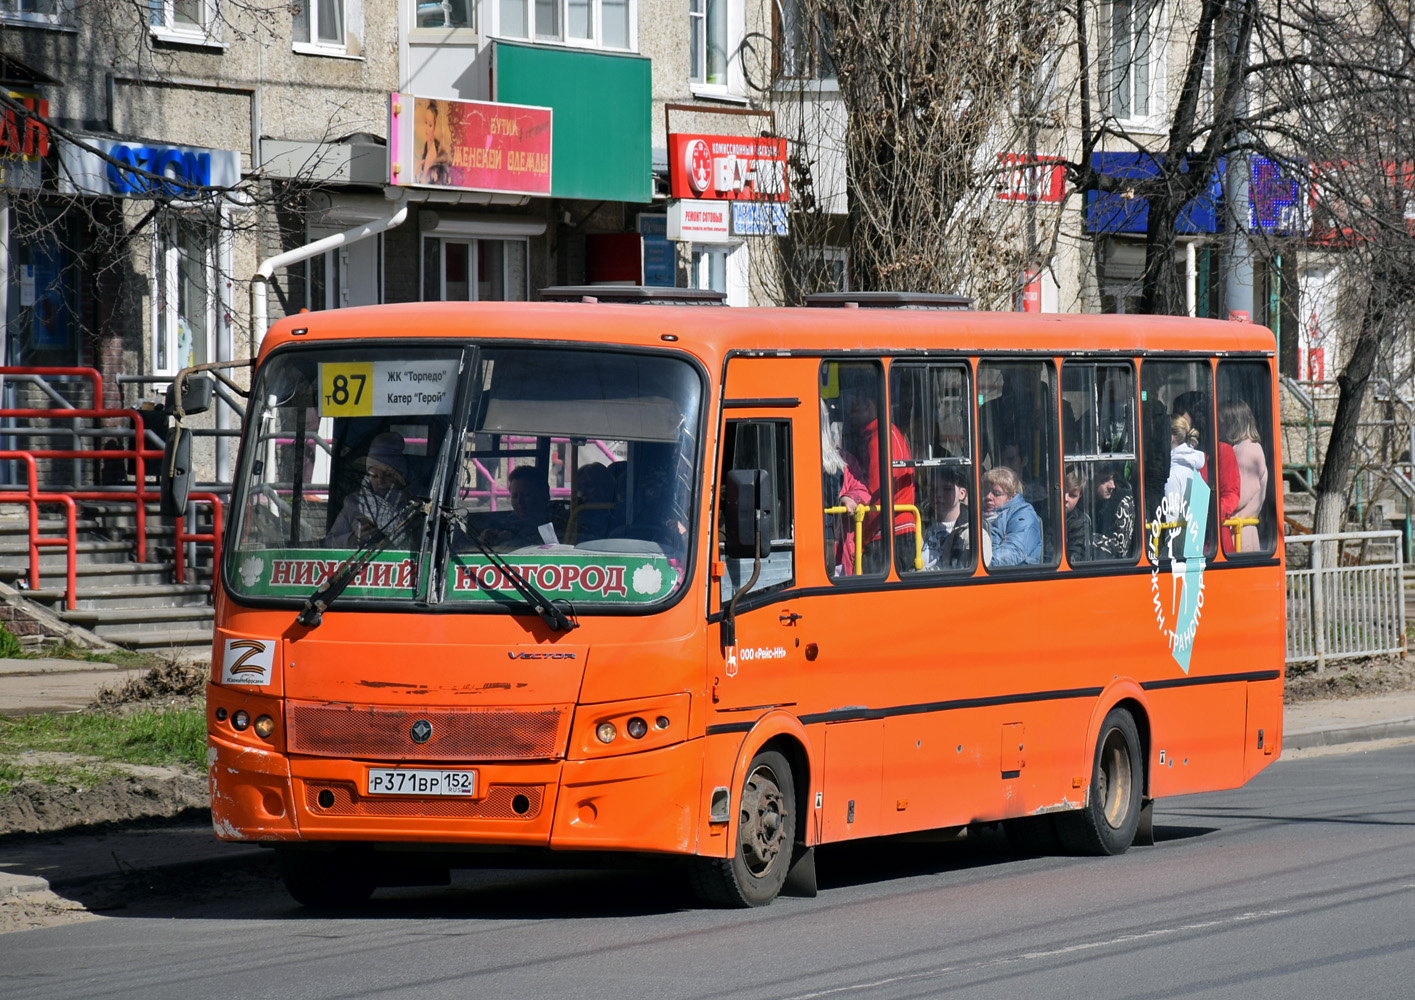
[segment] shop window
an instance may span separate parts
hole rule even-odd
[[[29,237],[13,237],[11,282],[7,302],[7,363],[28,366],[45,365],[66,366],[78,363],[78,318],[75,306],[80,283],[79,266],[71,248],[76,245],[71,227],[58,218],[50,218]]]
[[[217,310],[216,252],[217,246],[215,228],[200,217],[167,217],[158,229],[153,265],[153,371],[157,374],[173,374],[185,367],[211,361],[214,357],[212,348]]]
[[[504,37],[527,38],[540,41],[623,50],[634,49],[635,11],[634,0],[498,0],[498,34]]]
[[[528,297],[528,243],[523,240],[469,239],[460,240],[435,237],[424,237],[423,299],[429,301],[525,301]]]
[[[300,0],[293,10],[293,46],[296,51],[313,54],[360,56],[363,21],[361,0]]]

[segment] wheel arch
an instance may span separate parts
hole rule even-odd
[[[795,805],[797,811],[796,836],[799,842],[808,843],[811,824],[807,823],[814,765],[809,739],[799,719],[785,711],[775,711],[761,718],[744,739],[733,771],[731,788],[734,804],[739,795],[751,761],[762,751],[776,751],[784,756],[792,770]],[[734,808],[728,830],[729,843],[736,842],[738,818]]]
[[[1122,708],[1128,711],[1134,721],[1140,740],[1140,753],[1143,770],[1142,781],[1142,793],[1148,797],[1151,785],[1153,733],[1150,707],[1144,691],[1137,681],[1126,678],[1112,682],[1097,701],[1090,720],[1083,750],[1088,784],[1102,724],[1107,715],[1116,708]]]

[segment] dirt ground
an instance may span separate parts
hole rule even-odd
[[[171,817],[190,809],[203,809],[209,804],[206,774],[154,768],[130,768],[130,773],[81,789],[31,783],[18,786],[11,795],[0,796],[0,834],[39,833],[153,817]],[[1330,665],[1321,675],[1311,671],[1288,676],[1285,702],[1292,703],[1321,699],[1369,696],[1391,691],[1415,689],[1415,659],[1349,661]],[[205,669],[179,664],[166,664],[131,680],[119,689],[100,691],[94,706],[114,711],[133,711],[144,707],[201,704],[206,675]]]

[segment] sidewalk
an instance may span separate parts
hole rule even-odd
[[[22,838],[6,845],[0,860],[0,906],[6,897],[82,884],[113,875],[218,862],[228,864],[255,859],[264,853],[258,846],[217,842],[207,821],[187,821],[145,829],[111,829],[101,833],[74,832]],[[1286,706],[1283,745],[1285,751],[1402,737],[1415,737],[1415,690],[1370,697],[1320,700]],[[122,683],[132,672],[115,666],[62,660],[0,660],[0,714],[74,710],[88,706],[100,688]]]

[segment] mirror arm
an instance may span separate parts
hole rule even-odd
[[[721,623],[721,646],[725,650],[735,645],[735,620],[737,601],[754,587],[760,575],[762,564],[761,552],[762,538],[759,530],[754,535],[754,567],[751,575],[744,585],[735,592],[723,616]]]

